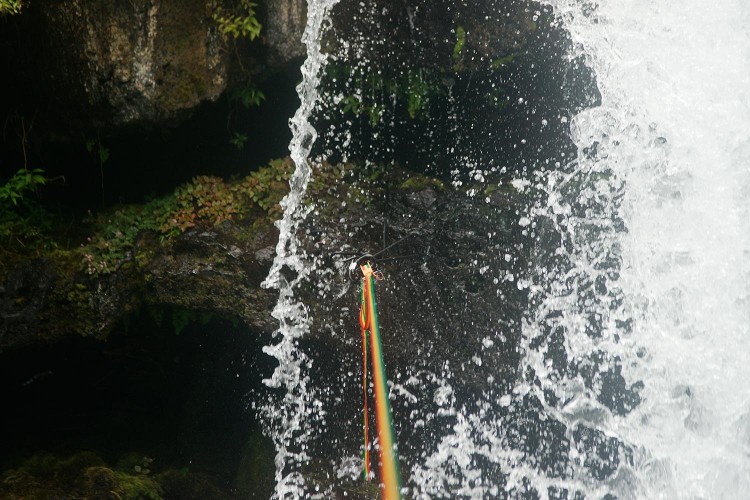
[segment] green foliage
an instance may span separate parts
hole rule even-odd
[[[349,93],[342,95],[338,103],[343,113],[351,113],[356,116],[366,113],[371,127],[375,127],[380,121],[389,104],[395,99],[405,108],[410,118],[421,118],[424,114],[430,99],[444,93],[444,89],[440,82],[439,74],[424,70],[411,70],[397,78],[387,78],[376,72],[362,72],[341,66],[329,65],[328,70],[328,82],[343,82]],[[335,94],[335,90],[326,92],[332,95]]]
[[[133,475],[119,471],[114,473],[117,487],[111,491],[115,493],[117,498],[133,500],[164,500],[163,491],[161,487],[153,478],[142,475]]]
[[[407,191],[420,191],[428,188],[432,188],[438,191],[443,191],[445,187],[444,183],[438,179],[426,176],[422,174],[415,173],[400,185],[400,188]]]
[[[237,132],[236,131],[230,139],[230,143],[237,149],[240,150],[244,149],[248,139],[248,135]]]
[[[350,96],[345,96],[342,100],[343,107],[342,112],[347,113],[351,112],[357,116],[359,116],[362,107],[362,103],[357,97],[353,95],[348,95]]]
[[[355,116],[359,116],[362,112],[366,112],[368,114],[371,127],[375,127],[379,122],[385,108],[384,105],[375,102],[366,104],[359,100],[356,96],[350,95],[343,98],[341,102],[343,105],[342,112],[347,113],[352,112]]]
[[[217,5],[212,16],[214,20],[218,25],[220,32],[226,36],[230,35],[235,39],[243,37],[253,40],[260,35],[262,27],[256,17],[256,10],[257,4],[247,0],[240,0],[239,5],[235,4],[233,8],[227,9],[221,5]]]
[[[264,93],[252,85],[247,85],[233,91],[229,98],[230,102],[241,105],[245,109],[260,106],[265,99]],[[234,132],[228,141],[239,151],[243,150],[247,144],[248,138],[247,134],[239,132]],[[231,123],[233,112],[230,112],[228,123]]]
[[[500,58],[492,60],[490,67],[495,70],[499,69],[504,66],[512,62],[515,57],[515,54],[510,54],[510,55]]]
[[[387,171],[386,167],[380,164],[356,165],[351,163],[339,164],[322,163],[316,166],[315,172],[308,189],[308,202],[314,202],[319,209],[327,205],[334,211],[331,215],[336,215],[341,208],[340,200],[345,198],[359,205],[368,205],[372,203],[373,199],[382,194],[385,187],[384,178]],[[329,202],[335,200],[333,204]]]
[[[293,171],[294,165],[290,158],[271,160],[268,167],[261,169],[242,180],[232,188],[233,193],[257,205],[272,218],[278,218],[282,213],[279,203],[288,190],[288,182]]]
[[[195,226],[201,222],[211,225],[218,225],[225,221],[233,219],[242,209],[239,198],[235,197],[231,187],[224,182],[221,178],[212,176],[198,176],[189,183],[178,188],[174,194],[177,207],[166,219],[160,227],[162,233],[173,236]]]
[[[90,218],[87,222],[92,223],[97,231],[87,239],[87,243],[82,246],[83,255],[82,260],[86,272],[91,275],[108,274],[115,271],[124,262],[133,260],[132,250],[139,233],[144,230],[158,230],[158,211],[167,209],[164,204],[152,202],[141,207],[135,206],[129,206],[123,207],[111,213],[103,214]]]
[[[96,138],[89,138],[85,144],[86,149],[98,164],[100,172],[100,181],[101,187],[102,205],[104,205],[104,165],[108,160],[110,156],[110,152],[109,148],[102,144],[102,143],[98,137]]]
[[[109,148],[105,146],[101,143],[99,139],[90,138],[86,141],[85,146],[87,151],[98,159],[98,162],[102,165],[107,162],[110,156],[110,152]]]
[[[64,459],[45,453],[32,456],[15,469],[4,471],[0,476],[0,498],[107,498],[127,500],[160,500],[164,498],[163,489],[156,479],[142,474],[114,470],[106,466],[99,456],[91,452],[81,452]]]
[[[265,96],[263,92],[255,87],[249,85],[233,91],[230,97],[230,101],[239,102],[244,108],[248,109],[259,106],[265,100]]]
[[[495,87],[486,93],[484,97],[488,104],[494,108],[498,111],[503,111],[509,104],[509,99],[503,88],[499,87]]]
[[[37,187],[45,184],[44,169],[34,169],[30,170],[25,168],[19,170],[4,184],[0,188],[0,203],[11,202],[13,206],[18,206],[21,201],[27,193],[36,190]]]
[[[187,309],[178,308],[172,311],[172,323],[175,335],[179,335],[190,323],[198,323],[203,326],[207,325],[214,316],[208,312],[203,312]]]
[[[456,71],[460,70],[462,66],[460,63],[460,59],[461,53],[465,45],[466,37],[465,31],[463,27],[459,26],[456,30],[456,40],[453,51],[452,57],[454,64],[453,69]]]
[[[0,0],[0,15],[10,15],[19,14],[22,9],[22,0]]]
[[[237,182],[229,183],[218,177],[208,176],[199,176],[176,189],[173,195],[154,200],[144,205],[124,206],[114,211],[91,217],[88,221],[93,227],[93,233],[80,248],[84,270],[89,274],[96,275],[112,273],[128,262],[139,263],[135,249],[138,237],[144,231],[154,232],[163,240],[169,240],[194,227],[210,227],[246,216],[256,206],[268,219],[275,219],[282,213],[279,203],[288,189],[288,182],[294,166],[290,158],[271,161],[269,165]],[[181,323],[178,319],[175,328]]]
[[[32,242],[36,244],[44,243],[43,234],[51,229],[51,220],[49,214],[34,200],[28,196],[47,182],[42,169],[19,169],[10,179],[0,186],[0,239],[7,241],[11,239],[22,245],[26,245]]]
[[[413,119],[422,111],[426,104],[431,90],[429,83],[425,79],[421,71],[409,72],[407,91],[407,109],[409,116]]]
[[[5,207],[0,207],[0,248],[12,241],[16,243],[28,253],[32,249],[36,251],[55,249],[57,244],[48,237],[53,227],[52,216],[37,203],[29,203],[20,211],[10,210]],[[6,249],[11,249],[9,245]]]

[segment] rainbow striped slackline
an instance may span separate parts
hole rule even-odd
[[[384,500],[400,500],[400,478],[398,458],[395,444],[392,417],[388,396],[388,390],[380,336],[374,290],[374,278],[383,279],[380,275],[373,270],[369,262],[360,266],[363,276],[361,290],[360,324],[362,329],[363,355],[364,436],[364,474],[366,481],[371,478],[369,449],[368,382],[367,375],[368,333],[374,383],[376,419],[379,445],[381,487]]]

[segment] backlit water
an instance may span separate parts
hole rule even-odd
[[[523,322],[517,382],[506,395],[488,391],[476,401],[464,402],[455,394],[449,363],[421,374],[430,390],[420,394],[407,382],[392,385],[392,402],[395,408],[416,394],[435,403],[414,418],[445,418],[444,431],[429,436],[421,454],[404,458],[409,472],[404,493],[412,498],[602,498],[742,498],[750,488],[750,263],[750,6],[740,1],[665,0],[601,1],[550,0],[558,24],[570,34],[569,61],[583,61],[593,72],[602,102],[572,115],[528,117],[563,129],[577,147],[573,157],[563,151],[518,171],[514,183],[535,193],[527,212],[516,216],[519,225],[535,242],[531,268],[515,279],[531,300]],[[321,100],[317,90],[324,59],[320,51],[321,32],[334,1],[312,0],[305,40],[309,50],[299,91],[302,105],[292,122],[294,137],[291,148],[297,169],[285,207],[277,259],[267,283],[280,289],[278,343],[265,349],[281,364],[268,383],[284,392],[283,404],[268,403],[264,418],[277,446],[277,498],[298,498],[330,495],[325,486],[306,484],[302,470],[312,458],[306,449],[327,432],[323,396],[328,391],[308,375],[315,361],[297,347],[310,325],[306,306],[295,297],[294,289],[315,268],[297,248],[296,234],[306,214],[301,200],[310,175],[311,149],[317,137],[309,119]],[[340,449],[338,477],[357,477],[359,449]],[[463,122],[452,109],[446,128],[456,131]],[[461,167],[467,172],[477,170],[470,153]],[[452,103],[453,82],[447,81],[447,102]],[[338,141],[348,144],[352,133],[344,130]],[[396,422],[397,433],[415,422]]]

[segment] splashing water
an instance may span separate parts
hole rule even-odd
[[[296,169],[290,181],[290,193],[280,202],[285,215],[277,224],[280,234],[274,261],[264,286],[279,289],[280,296],[272,315],[281,322],[277,335],[281,337],[277,344],[264,347],[263,351],[280,361],[271,378],[263,381],[270,387],[282,389],[285,393],[281,402],[271,401],[261,411],[276,446],[276,487],[274,498],[300,498],[304,493],[304,481],[298,468],[309,459],[305,445],[316,424],[323,416],[306,372],[312,362],[296,345],[297,340],[307,332],[309,325],[305,306],[294,298],[294,289],[306,276],[310,268],[298,248],[297,230],[307,214],[300,204],[311,174],[308,157],[317,134],[308,119],[318,99],[317,84],[325,59],[320,50],[320,42],[323,24],[327,17],[327,13],[337,0],[312,0],[308,2],[306,29],[302,40],[307,48],[307,57],[302,68],[303,79],[297,88],[301,103],[290,124],[294,136],[289,147]]]
[[[580,152],[576,163],[548,175],[546,203],[537,207],[540,220],[552,222],[563,236],[557,253],[565,263],[539,274],[538,306],[534,320],[527,326],[526,363],[535,375],[517,391],[537,393],[548,414],[563,421],[571,429],[581,425],[594,428],[626,445],[620,451],[618,472],[603,482],[580,467],[591,458],[573,444],[569,451],[579,489],[594,494],[613,493],[622,498],[741,498],[750,486],[750,354],[748,193],[750,185],[750,86],[750,11],[745,3],[728,1],[719,6],[697,1],[596,2],[556,1],[552,5],[597,76],[603,104],[576,116],[570,129]],[[557,346],[550,336],[541,341],[542,347],[531,347],[541,334],[556,329],[565,331]],[[618,389],[608,382],[615,371],[633,386]]]
[[[459,402],[447,361],[442,370],[426,369],[391,387],[394,406],[403,400],[432,397],[435,405],[423,413],[414,410],[414,423],[439,422],[444,430],[410,468],[409,494],[416,498],[485,498],[489,497],[600,498],[610,493],[620,498],[741,498],[750,487],[750,286],[750,134],[750,8],[739,1],[725,0],[720,7],[697,0],[678,1],[548,0],[561,24],[570,32],[575,47],[570,59],[583,58],[596,75],[602,104],[575,115],[569,127],[579,155],[520,181],[542,193],[531,214],[520,214],[519,224],[540,242],[529,275],[517,280],[519,289],[528,289],[531,301],[523,329],[519,378],[510,394],[488,391],[470,403]],[[306,494],[300,466],[309,460],[306,444],[322,425],[324,397],[306,374],[312,361],[296,344],[309,328],[307,309],[294,295],[295,287],[310,274],[311,266],[299,248],[296,235],[306,214],[301,202],[311,171],[307,160],[316,134],[308,120],[318,98],[316,84],[324,60],[319,51],[321,28],[334,0],[310,1],[305,42],[309,50],[299,91],[302,104],[291,124],[295,136],[290,147],[297,168],[284,207],[277,256],[266,284],[281,290],[274,316],[280,320],[280,342],[264,349],[280,363],[267,385],[284,390],[283,406],[266,405],[265,416],[277,447],[277,498],[300,498]]]

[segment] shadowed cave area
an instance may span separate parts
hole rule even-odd
[[[0,414],[0,469],[17,469],[16,477],[36,485],[47,483],[47,493],[55,497],[55,489],[62,499],[73,490],[87,497],[101,492],[84,480],[93,467],[106,467],[122,475],[151,479],[167,498],[269,498],[273,484],[273,445],[261,432],[251,407],[263,391],[261,381],[273,368],[267,356],[260,354],[261,337],[238,322],[185,310],[151,307],[130,315],[116,327],[106,344],[93,339],[71,339],[45,347],[0,354],[0,375],[3,410]],[[55,464],[42,476],[34,476],[34,463]],[[37,488],[30,498],[47,498]]]

